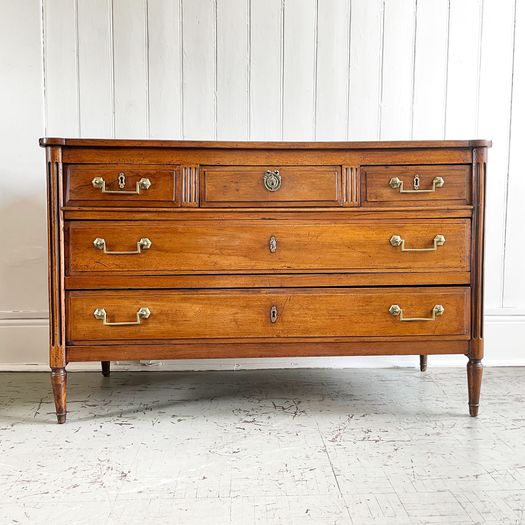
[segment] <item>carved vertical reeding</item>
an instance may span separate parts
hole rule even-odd
[[[360,183],[359,179],[360,177],[359,168],[354,166],[342,166],[342,197],[343,205],[355,207],[360,205]]]
[[[484,280],[483,276],[484,256],[484,231],[486,164],[487,148],[474,148],[473,153],[472,202],[473,206],[471,260],[471,305],[472,313],[470,358],[479,360],[483,358],[483,304]]]
[[[197,166],[181,166],[181,207],[198,207],[199,203],[199,170]]]
[[[66,366],[65,343],[65,304],[64,281],[64,230],[62,210],[63,201],[62,168],[61,147],[48,147],[46,150],[47,170],[48,216],[48,278],[49,300],[50,350],[50,367],[59,368]]]

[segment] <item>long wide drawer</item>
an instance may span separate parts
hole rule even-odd
[[[67,270],[70,275],[82,272],[115,272],[151,274],[251,272],[368,271],[394,271],[427,272],[468,271],[470,266],[470,221],[466,219],[426,220],[367,220],[327,222],[316,222],[284,220],[260,221],[243,220],[213,221],[73,221],[67,224],[68,247]]]
[[[189,291],[137,291],[69,292],[67,298],[67,338],[70,343],[90,341],[96,342],[191,339],[317,338],[392,337],[452,336],[466,339],[470,332],[470,296],[468,287],[437,288],[350,288],[221,290]]]

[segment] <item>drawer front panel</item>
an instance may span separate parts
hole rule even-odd
[[[170,273],[283,272],[336,271],[397,271],[424,272],[468,271],[470,267],[470,221],[466,219],[439,219],[405,221],[399,220],[363,220],[348,222],[268,221],[237,220],[223,221],[118,221],[114,222],[94,221],[67,223],[68,252],[67,265],[69,275],[84,272]]]
[[[201,168],[201,206],[206,207],[314,206],[340,206],[342,202],[341,187],[341,169],[337,166],[287,166],[283,167],[245,166],[206,166]]]
[[[193,339],[315,338],[388,337],[409,337],[446,335],[464,339],[469,336],[470,296],[468,287],[458,288],[398,288],[332,289],[226,290],[193,292],[187,291],[69,292],[67,301],[68,341],[73,342],[90,341],[94,342]]]
[[[362,166],[361,171],[363,206],[441,206],[445,204],[464,205],[471,204],[471,167],[467,165],[426,165],[424,166]]]
[[[67,165],[66,170],[66,188],[65,203],[71,205],[106,206],[172,206],[176,204],[175,185],[176,173],[178,169],[176,166],[165,166],[145,167],[133,165],[109,165]]]

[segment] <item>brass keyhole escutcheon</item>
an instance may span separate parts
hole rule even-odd
[[[118,176],[118,184],[120,189],[124,189],[125,188],[126,180],[125,174],[121,172]]]
[[[277,240],[275,236],[271,236],[269,242],[269,250],[271,253],[275,253],[277,250]]]
[[[415,175],[413,179],[413,187],[416,191],[420,190],[420,177],[417,175]]]
[[[270,320],[273,324],[274,323],[277,321],[278,317],[278,311],[276,306],[275,305],[271,307],[270,312]]]
[[[271,192],[278,191],[281,186],[282,179],[280,174],[278,170],[267,170],[263,178],[263,181],[265,189]]]

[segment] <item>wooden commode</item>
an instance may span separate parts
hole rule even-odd
[[[109,375],[111,361],[124,360],[419,354],[421,370],[425,370],[427,354],[464,354],[468,357],[467,372],[470,415],[477,416],[482,373],[483,341],[483,237],[485,173],[488,141],[350,142],[302,143],[112,140],[45,138],[40,141],[47,154],[49,238],[50,362],[58,423],[66,420],[66,366],[68,362],[101,361],[103,375]]]

